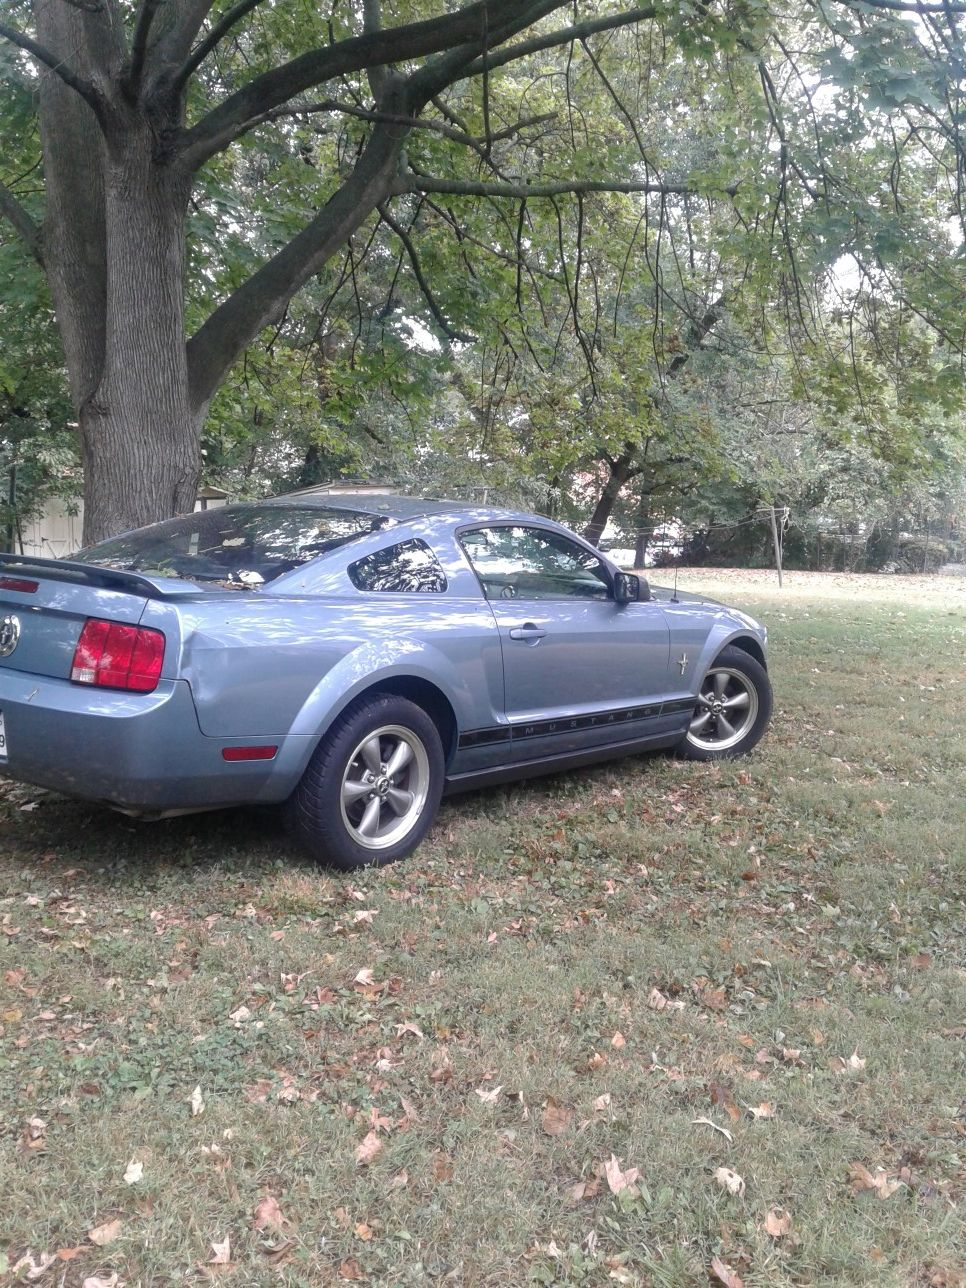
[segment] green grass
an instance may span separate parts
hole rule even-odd
[[[716,1257],[746,1284],[951,1285],[964,1283],[964,855],[966,851],[966,597],[954,582],[798,577],[780,595],[767,578],[689,578],[762,616],[771,629],[776,711],[772,732],[752,759],[714,768],[652,757],[448,801],[429,840],[409,863],[349,879],[316,871],[289,848],[272,812],[210,815],[145,826],[26,788],[9,788],[0,805],[0,1280],[25,1281],[30,1264],[63,1250],[38,1282],[76,1288],[89,1276],[143,1286],[216,1279],[237,1284],[576,1284],[705,1285]],[[641,1174],[633,1187],[612,1195],[601,1167],[612,1155]],[[287,1224],[256,1230],[253,1212],[266,1195],[275,1198]],[[849,1177],[856,1163],[886,1179],[882,1199]],[[713,1176],[724,1165],[743,1177],[744,1193],[731,1196]],[[772,1208],[791,1216],[790,1233],[774,1239],[764,1226]],[[121,1233],[98,1248],[87,1231],[118,1218]],[[372,1130],[382,1149],[364,1166],[355,1151]],[[193,1117],[188,1100],[199,1085],[206,1109]],[[124,1183],[130,1160],[144,1164],[141,1180]],[[227,1237],[229,1265],[209,1264]]]

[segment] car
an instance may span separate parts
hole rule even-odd
[[[0,555],[0,774],[147,818],[252,803],[279,803],[294,834],[313,857],[347,871],[411,854],[429,829],[443,794],[562,770],[660,747],[705,762],[747,753],[761,740],[773,710],[764,627],[735,608],[650,587],[644,578],[621,570],[596,548],[550,519],[510,510],[392,495],[364,496],[309,489],[273,499],[201,511],[113,537],[64,560]]]

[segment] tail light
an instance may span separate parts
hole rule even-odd
[[[157,688],[165,652],[165,636],[160,631],[90,618],[85,621],[75,649],[71,671],[71,680],[77,683],[147,693]]]

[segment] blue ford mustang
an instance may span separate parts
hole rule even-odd
[[[410,854],[430,827],[442,793],[553,771],[650,748],[671,747],[696,760],[742,755],[760,741],[773,705],[765,660],[765,629],[743,613],[709,602],[653,591],[644,579],[621,572],[584,541],[548,519],[510,511],[390,496],[363,497],[304,491],[261,503],[241,504],[181,517],[113,538],[64,561],[0,555],[0,773],[139,815],[159,815],[252,802],[284,802],[289,824],[310,853],[345,870]]]

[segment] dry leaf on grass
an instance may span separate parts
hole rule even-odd
[[[435,1151],[431,1158],[431,1168],[434,1178],[438,1181],[448,1181],[452,1179],[454,1174],[454,1165],[452,1159],[442,1151]]]
[[[618,1029],[611,1038],[611,1045],[613,1049],[620,1050],[626,1046],[626,1040],[623,1034]]]
[[[829,1063],[830,1067],[834,1072],[845,1073],[851,1073],[860,1072],[865,1069],[866,1063],[866,1059],[859,1056],[856,1048],[848,1058],[840,1057],[833,1057]]]
[[[626,1190],[631,1191],[641,1174],[639,1169],[635,1167],[628,1168],[625,1172],[621,1169],[620,1160],[613,1154],[604,1164],[604,1171],[608,1187],[613,1195],[617,1195]]]
[[[685,1004],[683,1000],[671,1000],[657,988],[653,987],[650,992],[647,999],[647,1004],[648,1008],[656,1011],[674,1011],[683,1010]]]
[[[710,1271],[725,1288],[744,1288],[744,1283],[740,1276],[716,1255],[710,1263]]]
[[[573,1120],[573,1111],[552,1098],[548,1098],[544,1109],[541,1115],[541,1125],[545,1133],[551,1136],[559,1136],[566,1132]]]
[[[772,1239],[778,1239],[787,1235],[790,1231],[792,1222],[790,1214],[782,1208],[770,1208],[767,1213],[763,1222],[765,1231]]]
[[[189,1102],[192,1117],[200,1116],[205,1111],[205,1103],[202,1096],[200,1085],[198,1085],[192,1091]]]
[[[253,1213],[253,1224],[255,1230],[272,1229],[278,1231],[291,1224],[283,1214],[276,1198],[271,1195],[266,1195],[257,1204]]]
[[[371,1241],[374,1237],[374,1232],[372,1228],[368,1223],[363,1221],[356,1224],[353,1228],[353,1233],[356,1238],[366,1242]]]
[[[375,1131],[370,1131],[356,1149],[355,1154],[356,1162],[360,1165],[368,1165],[384,1150],[384,1144]]]
[[[771,1118],[775,1116],[775,1110],[772,1102],[763,1102],[757,1106],[747,1106],[748,1112],[755,1121]]]
[[[602,1113],[611,1105],[611,1093],[604,1093],[596,1098],[593,1105],[595,1112]]]
[[[230,1236],[227,1233],[223,1242],[211,1242],[212,1255],[207,1264],[215,1266],[228,1266],[231,1261]]]
[[[341,1279],[352,1281],[361,1281],[365,1277],[358,1261],[352,1257],[348,1257],[341,1262],[338,1268],[338,1274]]]
[[[128,1164],[123,1176],[123,1179],[126,1184],[131,1185],[138,1183],[143,1177],[144,1164],[142,1162],[132,1159]]]
[[[116,1218],[91,1229],[87,1236],[90,1242],[100,1247],[105,1246],[118,1238],[124,1225],[120,1218]]]
[[[403,1169],[390,1179],[387,1185],[387,1190],[392,1191],[404,1188],[408,1186],[409,1180],[407,1171]]]
[[[490,1104],[495,1104],[503,1090],[503,1086],[499,1085],[491,1089],[484,1087],[476,1088],[475,1093],[483,1103]]]
[[[84,1279],[82,1284],[82,1288],[123,1288],[124,1281],[119,1278],[117,1272],[112,1272],[108,1277],[96,1276],[89,1276]]]
[[[587,1180],[579,1182],[569,1188],[568,1193],[571,1199],[575,1202],[579,1202],[591,1199],[596,1198],[600,1190],[600,1181],[599,1177],[593,1177]]]
[[[10,1269],[10,1275],[15,1276],[22,1273],[27,1281],[34,1281],[42,1277],[48,1270],[56,1258],[54,1254],[48,1253],[41,1253],[36,1261],[28,1250]]]
[[[729,1143],[733,1143],[734,1138],[731,1132],[727,1129],[717,1124],[708,1118],[704,1117],[700,1117],[692,1120],[692,1125],[707,1125],[727,1139]]]
[[[865,1191],[873,1191],[878,1199],[885,1200],[891,1197],[904,1183],[894,1176],[890,1177],[884,1169],[878,1167],[873,1175],[863,1164],[856,1162],[849,1167],[849,1176],[853,1193],[858,1194]]]
[[[713,1174],[713,1180],[730,1194],[741,1197],[745,1191],[745,1183],[742,1177],[731,1169],[723,1166],[716,1169]]]

